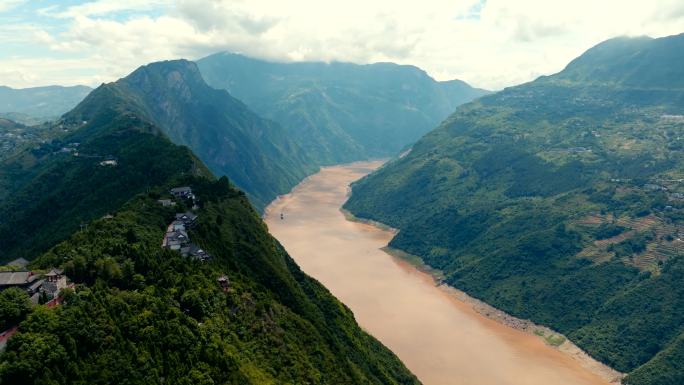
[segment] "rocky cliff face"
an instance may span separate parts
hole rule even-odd
[[[149,64],[140,68],[127,77],[102,87],[113,89],[109,92],[122,93],[175,143],[188,146],[200,157],[215,174],[228,176],[235,184],[246,191],[257,208],[261,209],[278,195],[285,193],[307,175],[316,170],[314,163],[278,124],[260,117],[224,90],[216,90],[206,84],[194,63],[182,60]],[[87,100],[69,115],[88,110]],[[86,113],[81,119],[88,120]]]

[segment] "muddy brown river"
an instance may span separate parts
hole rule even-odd
[[[425,385],[608,385],[609,381],[589,370],[573,357],[545,344],[541,338],[499,323],[476,312],[470,303],[462,301],[443,288],[436,286],[431,276],[381,250],[392,239],[393,233],[365,224],[348,221],[340,210],[347,197],[349,184],[380,166],[382,162],[365,162],[326,168],[305,180],[290,193],[274,201],[267,209],[265,218],[271,232],[283,245],[305,272],[317,279],[352,310],[361,326],[391,349]]]

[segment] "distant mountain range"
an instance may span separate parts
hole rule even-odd
[[[487,93],[458,80],[438,82],[416,67],[384,63],[361,65],[345,63],[270,63],[232,54],[217,54],[198,61],[200,72],[195,64],[187,61],[160,62],[144,66],[117,82],[105,84],[93,91],[86,87],[44,87],[20,90],[0,87],[1,117],[33,125],[49,117],[53,118],[85,99],[63,118],[70,124],[91,120],[108,103],[116,103],[112,99],[126,99],[126,105],[153,122],[175,143],[189,146],[216,175],[226,175],[240,188],[247,192],[259,211],[277,196],[286,192],[321,165],[394,155],[444,118],[458,105]],[[60,133],[54,130],[41,130],[48,133],[34,139],[47,140]],[[19,143],[11,143],[11,148],[19,148]],[[26,139],[24,146],[35,143]],[[215,89],[204,83],[206,78]],[[246,105],[234,97],[247,101]]]
[[[461,81],[437,82],[422,70],[413,66],[382,63],[363,65],[334,62],[277,63],[259,60],[232,53],[219,53],[196,61],[202,74],[210,86],[227,90],[258,113],[281,124],[292,138],[319,164],[323,165],[372,158],[392,156],[427,132],[451,113],[457,106],[488,93],[484,90],[473,88]]]
[[[26,124],[33,124],[46,120],[57,119],[64,113],[70,110],[86,97],[92,89],[85,86],[74,86],[70,87],[56,86],[36,87],[32,88],[16,89],[4,86],[0,86],[0,116]]]
[[[61,268],[77,286],[62,292],[63,304],[54,308],[35,306],[25,318],[0,355],[0,384],[149,383],[258,384],[272,383],[419,384],[417,380],[391,352],[357,325],[352,313],[316,281],[304,274],[269,232],[245,196],[224,177],[217,180],[189,148],[173,144],[166,133],[194,145],[193,139],[204,134],[220,149],[226,142],[244,163],[233,166],[247,168],[255,150],[258,162],[268,160],[269,150],[258,148],[277,127],[255,116],[224,91],[204,89],[192,62],[179,61],[145,66],[123,80],[101,86],[53,125],[63,132],[57,139],[23,151],[0,163],[0,256],[5,262],[21,255],[33,260],[31,269]],[[211,258],[204,263],[159,246],[168,225],[176,218],[175,213],[193,209],[199,218],[188,230],[192,240],[209,253]],[[168,189],[189,185],[198,199],[196,209],[191,202],[175,198],[173,207],[159,203],[159,198],[172,199]],[[14,303],[3,296],[2,324]],[[28,301],[28,296],[19,290],[15,299]],[[246,175],[257,174],[268,170],[251,170]],[[287,159],[271,159],[286,165]]]
[[[261,209],[278,195],[286,193],[302,179],[317,169],[314,163],[300,147],[278,124],[258,116],[242,103],[223,90],[213,89],[204,82],[195,64],[189,61],[180,60],[155,63],[141,67],[128,76],[116,82],[104,85],[97,89],[72,111],[64,116],[67,121],[91,121],[112,98],[122,98],[161,129],[174,143],[189,146],[216,175],[227,175],[233,183],[248,193],[256,207]]]
[[[346,208],[359,217],[380,221],[401,230],[390,245],[421,257],[427,264],[445,272],[446,282],[519,317],[550,326],[563,333],[596,358],[627,374],[625,384],[671,385],[684,383],[684,211],[684,65],[684,35],[661,38],[618,38],[601,43],[573,61],[562,72],[493,94],[460,107],[444,122],[413,145],[410,152],[355,184]]]

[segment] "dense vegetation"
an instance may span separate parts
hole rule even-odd
[[[74,107],[87,96],[91,88],[84,86],[75,86],[71,87],[53,86],[16,89],[4,86],[0,86],[0,114],[9,114],[5,117],[20,121],[23,123],[31,124],[50,119],[56,119],[60,116]]]
[[[90,121],[111,94],[115,94],[135,105],[139,112],[162,130],[174,143],[188,146],[209,168],[215,175],[227,175],[236,185],[247,193],[257,208],[261,210],[278,195],[285,193],[305,177],[316,170],[313,162],[279,125],[254,114],[242,103],[223,90],[216,90],[206,85],[194,63],[182,60],[155,63],[141,67],[128,76],[116,82],[101,86],[76,108],[64,117],[74,121]]]
[[[67,237],[82,225],[115,210],[136,194],[167,180],[170,176],[185,172],[207,172],[186,148],[169,146],[170,142],[159,134],[151,124],[131,114],[131,110],[127,104],[116,98],[107,98],[104,108],[96,119],[85,124],[79,123],[58,144],[47,143],[37,148],[28,149],[4,161],[0,168],[0,242],[3,250],[2,260],[7,261],[20,257],[31,259],[51,246]],[[62,144],[79,143],[71,152],[61,152]],[[117,166],[104,166],[99,163],[108,158],[117,159]]]
[[[6,162],[0,172],[3,258],[40,256],[31,263],[34,270],[60,266],[77,287],[64,291],[64,304],[51,309],[41,305],[29,309],[26,294],[16,289],[0,292],[0,321],[5,327],[21,322],[0,356],[0,384],[162,384],[418,384],[417,380],[389,350],[359,328],[351,312],[321,285],[303,273],[268,231],[244,193],[231,186],[225,176],[215,181],[203,164],[186,148],[172,144],[148,116],[141,104],[119,87],[103,87],[93,92],[92,99],[58,122],[66,132],[57,141],[21,153]],[[167,225],[175,218],[176,211],[188,209],[181,200],[176,207],[164,207],[156,201],[167,196],[169,187],[190,185],[199,198],[198,223],[190,231],[190,238],[213,256],[205,263],[159,247]],[[226,275],[230,284],[224,288],[216,278]],[[116,160],[116,164],[100,164],[104,160]],[[71,151],[55,151],[65,146]]]
[[[438,82],[416,67],[384,63],[361,65],[346,63],[282,63],[268,62],[228,53],[219,53],[197,61],[203,77],[209,85],[227,90],[259,113],[280,123],[308,155],[322,165],[393,155],[416,140],[452,112],[455,107],[487,93],[473,88],[461,81]]]
[[[8,288],[0,292],[0,330],[5,330],[15,325],[20,321],[24,319],[31,309],[31,304],[29,296],[24,290],[17,288]]]
[[[4,384],[52,383],[57,384],[114,383],[147,384],[153,383],[202,384],[224,383],[237,384],[303,383],[314,384],[414,384],[418,382],[389,351],[357,326],[351,312],[318,283],[304,274],[270,235],[244,195],[230,186],[225,178],[212,182],[206,179],[184,177],[177,182],[192,185],[203,203],[198,224],[190,236],[212,254],[213,260],[203,263],[158,247],[165,227],[174,217],[174,209],[161,207],[156,200],[165,189],[154,189],[131,200],[113,217],[97,220],[39,258],[33,265],[45,268],[59,264],[65,266],[65,273],[78,284],[75,291],[67,292],[64,305],[52,310],[38,306],[20,326],[19,332],[11,338],[0,360],[0,382]],[[225,291],[216,280],[223,275],[229,276],[230,287]]]
[[[411,152],[356,184],[346,208],[359,217],[381,221],[401,230],[390,245],[421,257],[428,264],[445,272],[447,282],[508,312],[556,328],[601,361],[630,374],[624,381],[629,384],[680,385],[684,377],[684,292],[681,283],[684,271],[684,243],[681,239],[684,222],[684,158],[681,132],[684,127],[684,91],[679,87],[684,35],[660,39],[616,39],[599,45],[571,63],[562,73],[488,96],[458,109],[449,119],[414,145]],[[659,77],[672,76],[670,84]]]

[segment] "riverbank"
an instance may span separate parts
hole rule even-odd
[[[539,325],[529,320],[521,319],[507,313],[489,304],[469,295],[463,291],[444,283],[445,276],[442,271],[426,264],[421,257],[385,245],[382,250],[391,256],[431,276],[434,280],[434,284],[450,296],[457,300],[467,304],[480,314],[503,325],[522,331],[528,334],[539,338],[548,345],[569,356],[578,362],[584,367],[612,384],[619,385],[626,375],[595,359],[575,344],[565,336],[543,325]],[[400,231],[380,222],[356,217],[346,209],[339,209],[347,220],[376,227],[380,230],[390,232],[394,236]],[[352,190],[348,189],[348,197]]]
[[[439,270],[435,269],[424,263],[420,257],[406,253],[402,250],[386,247],[382,250],[394,257],[402,260],[414,267],[432,276],[436,285],[454,298],[467,304],[480,314],[501,324],[540,338],[545,343],[571,357],[578,362],[585,368],[600,376],[612,384],[620,384],[625,375],[593,358],[563,335],[545,326],[536,324],[532,321],[518,318],[511,315],[480,300],[469,295],[465,292],[444,283],[444,274]]]
[[[363,162],[325,168],[299,185],[290,193],[274,201],[266,211],[265,220],[271,232],[283,245],[304,271],[318,280],[351,309],[360,325],[394,352],[425,385],[502,385],[609,385],[609,378],[558,348],[548,345],[546,340],[534,334],[544,331],[538,328],[517,328],[505,324],[511,320],[459,292],[437,283],[441,280],[437,272],[425,268],[419,259],[385,248],[397,231],[375,223],[352,221],[339,210],[348,197],[349,184],[380,166],[383,162]],[[548,334],[548,342],[564,345],[555,334]]]

